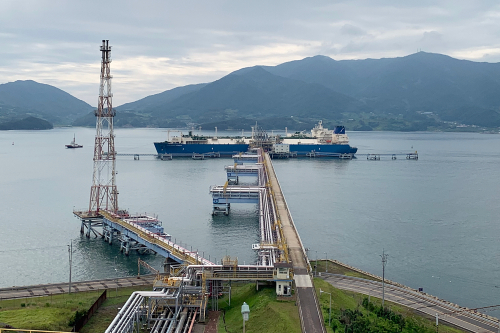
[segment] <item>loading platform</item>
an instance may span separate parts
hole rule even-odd
[[[228,185],[239,185],[239,177],[258,177],[258,179],[264,179],[262,174],[263,170],[262,166],[258,165],[246,164],[239,164],[235,163],[234,165],[230,166],[224,166],[227,174]]]
[[[310,151],[312,152],[308,152],[304,155],[307,157],[313,158],[328,157],[343,159],[353,159],[354,155],[355,154],[349,153],[332,153],[316,151]]]
[[[257,163],[261,163],[263,162],[263,158],[261,154],[251,153],[241,153],[239,154],[233,155],[233,159],[235,163],[239,164],[250,163],[254,164]]]
[[[380,160],[382,156],[383,157],[389,157],[393,160],[397,160],[398,156],[405,156],[407,160],[418,160],[418,153],[416,150],[415,152],[409,153],[393,153],[395,154],[385,153],[380,154],[378,153],[371,153],[367,154],[367,160]]]
[[[98,217],[93,217],[94,223],[99,223],[103,228],[101,236],[111,244],[114,239],[120,240],[121,248],[126,254],[133,249],[145,249],[159,254],[167,259],[167,261],[183,264],[202,265],[213,265],[215,264],[199,255],[198,251],[191,251],[171,241],[171,236],[167,234],[163,233],[163,229],[158,227],[158,219],[148,216],[136,216],[120,215],[107,211],[101,210]],[[74,211],[74,215],[80,218],[83,224],[87,215],[87,212]],[[82,225],[82,231],[85,226]]]

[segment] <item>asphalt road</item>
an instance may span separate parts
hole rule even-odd
[[[499,332],[499,322],[471,312],[463,312],[464,309],[433,297],[413,290],[387,284],[385,284],[385,300],[411,308],[433,317],[438,313],[439,321],[444,321],[471,332],[490,333],[495,333]],[[348,290],[380,298],[382,298],[382,283],[375,281],[334,274],[322,273],[322,278],[338,289]],[[463,311],[456,313],[450,313],[455,311]]]
[[[109,279],[89,281],[75,282],[72,283],[72,292],[110,289],[120,287],[128,287],[132,286],[153,284],[156,275],[143,275],[138,278],[136,277],[130,277],[114,279]],[[46,296],[58,294],[67,293],[69,289],[69,283],[58,283],[54,284],[36,285],[19,287],[3,288],[0,289],[0,300]]]

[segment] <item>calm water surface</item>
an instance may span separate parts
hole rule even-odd
[[[350,161],[318,159],[275,160],[275,168],[298,230],[311,258],[334,258],[381,276],[381,250],[389,254],[386,274],[388,278],[471,308],[497,304],[500,294],[500,249],[498,240],[500,233],[500,135],[453,133],[413,133],[349,132],[352,145],[359,147],[358,158]],[[72,214],[73,208],[84,209],[88,206],[93,164],[92,160],[94,129],[63,128],[47,131],[0,131],[0,287],[67,281],[69,269],[67,244],[72,241],[75,250],[73,280],[84,280],[137,274],[137,255],[123,256],[117,245],[109,245],[100,239],[80,237],[80,223]],[[208,186],[225,183],[224,166],[232,163],[227,159],[158,161],[149,156],[135,162],[132,157],[119,157],[117,162],[119,205],[133,213],[142,212],[158,215],[167,231],[178,242],[217,261],[226,254],[238,257],[240,262],[253,263],[256,258],[250,244],[258,242],[258,219],[254,205],[233,205],[230,217],[212,217]],[[166,139],[166,129],[120,129],[115,132],[118,153],[155,153],[152,142]],[[418,149],[419,161],[383,158],[379,161],[367,161],[365,154],[410,152]],[[76,142],[85,145],[82,149],[70,150],[63,148],[76,133]],[[163,258],[150,255],[139,256],[160,269]]]

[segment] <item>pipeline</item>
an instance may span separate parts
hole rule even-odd
[[[164,310],[158,318],[158,319],[155,323],[151,329],[151,332],[154,333],[158,333],[158,331],[161,327],[162,323],[166,322],[163,320],[165,317],[167,313],[167,310]]]
[[[188,312],[187,308],[185,308],[182,313],[178,323],[177,328],[175,332],[176,333],[181,333],[182,328],[183,330],[184,323],[186,320]]]
[[[170,312],[168,318],[167,316],[167,320],[164,324],[161,332],[159,333],[165,333],[167,329],[170,331],[171,331],[171,328],[173,325],[174,324],[172,318],[173,320],[173,314],[174,313]]]

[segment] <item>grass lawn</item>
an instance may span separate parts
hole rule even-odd
[[[80,333],[87,333],[104,332],[109,325],[118,313],[118,308],[122,307],[134,291],[151,291],[153,287],[152,285],[146,285],[142,286],[139,286],[123,288],[119,288],[117,292],[113,289],[108,290],[108,298],[101,306],[98,311],[94,314],[87,324],[80,331]]]
[[[102,289],[98,291],[82,292],[67,294],[61,294],[49,296],[0,301],[0,322],[11,325],[16,328],[46,330],[52,330],[71,331],[71,327],[67,324],[77,310],[87,310],[103,292]]]
[[[328,273],[338,274],[366,279],[371,280],[377,281],[381,281],[381,279],[377,279],[373,277],[350,269],[332,262],[318,259],[317,264],[317,272],[325,272],[328,266]],[[314,265],[316,265],[316,261],[310,261],[312,267],[314,272]]]
[[[374,313],[367,310],[362,306],[362,301],[366,296],[362,294],[337,289],[325,281],[320,278],[314,278],[314,285],[320,303],[325,321],[325,325],[327,328],[327,332],[334,332],[332,328],[328,326],[330,303],[330,298],[328,294],[320,294],[318,289],[331,293],[332,297],[332,308],[331,310],[332,326],[340,326],[339,316],[341,317],[342,310],[348,309],[353,310],[358,310],[373,323],[378,323],[379,327],[390,327],[389,321],[383,318],[377,317]],[[395,314],[399,314],[403,316],[405,320],[414,323],[414,330],[404,330],[401,332],[414,332],[431,333],[436,332],[435,321],[434,317],[425,316],[419,313],[415,313],[412,309],[405,307],[386,301],[386,307],[390,308]],[[440,323],[439,328],[439,333],[456,333],[465,331],[449,326]],[[370,301],[376,305],[381,306],[381,300],[371,296]],[[344,332],[344,327],[338,327],[335,332],[340,332]],[[386,330],[373,330],[376,332],[392,332],[388,329]]]
[[[71,318],[77,310],[88,310],[102,293],[104,289],[86,292],[77,292],[70,294],[61,294],[49,296],[0,301],[0,323],[7,324],[15,328],[43,330],[69,331],[73,328],[68,325]],[[103,332],[117,313],[116,309],[124,303],[133,291],[138,290],[152,290],[152,285],[147,286],[133,287],[113,289],[108,289],[107,299],[103,304],[100,309],[87,324],[81,332]],[[94,329],[91,322],[102,322],[102,324]],[[107,316],[102,315],[107,312],[109,312]],[[108,319],[107,324],[103,326]]]
[[[256,291],[255,283],[243,284],[239,284],[233,283],[231,293],[231,307],[227,303],[227,297],[223,298],[219,300],[219,309],[225,312],[225,316],[221,316],[219,320],[218,329],[219,333],[233,332],[242,332],[243,325],[241,311],[241,307],[244,301],[249,305],[250,311],[249,319],[244,326],[247,333],[267,332],[284,333],[301,333],[301,327],[297,307],[294,300],[284,301],[277,300],[274,286],[270,287],[259,286],[259,291]]]

